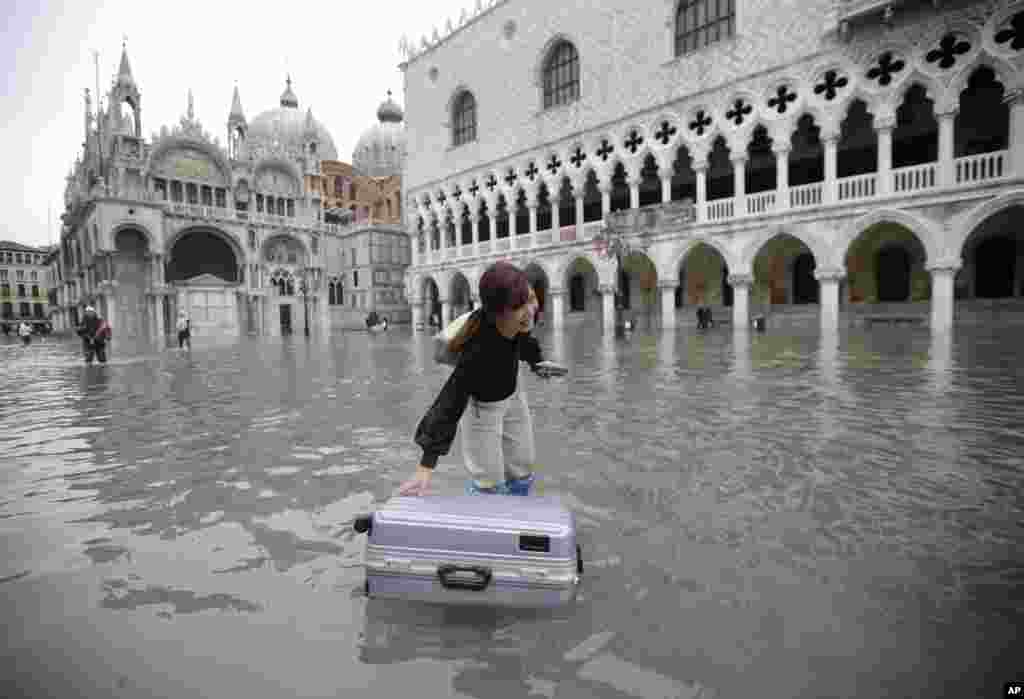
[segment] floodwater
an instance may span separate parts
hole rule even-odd
[[[994,696],[1021,669],[1024,610],[1024,407],[1019,336],[1010,331],[960,332],[952,341],[907,328],[844,332],[839,336],[711,332],[606,338],[595,328],[538,331],[547,353],[572,367],[568,377],[545,381],[523,373],[535,420],[543,493],[561,495],[577,514],[586,568],[578,601],[554,613],[443,608],[364,599],[360,563],[365,540],[350,529],[351,518],[387,498],[419,460],[412,432],[448,373],[431,362],[427,338],[400,327],[378,337],[360,333],[196,344],[191,352],[114,346],[109,365],[85,367],[72,340],[0,341],[0,546],[0,614],[6,637],[0,648],[0,697],[406,697],[761,697]],[[439,465],[436,490],[462,490],[459,443]]]

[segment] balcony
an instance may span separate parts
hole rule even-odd
[[[942,191],[955,193],[957,189],[1006,180],[1010,177],[1009,152],[1004,150],[957,158],[948,163],[945,178],[948,184],[943,185],[943,169],[939,161],[892,169],[885,173],[873,172],[790,187],[695,203],[689,200],[667,202],[607,213],[605,218],[609,227],[628,234],[646,231],[669,232],[800,212],[815,208],[833,208],[873,201],[901,199]],[[421,252],[416,265],[433,265],[452,260],[469,260],[496,254],[581,245],[586,243],[605,227],[605,220],[596,220],[577,225],[569,225],[472,243]]]

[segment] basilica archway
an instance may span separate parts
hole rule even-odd
[[[228,283],[234,284],[239,282],[239,261],[244,257],[237,244],[230,240],[228,235],[212,229],[190,229],[183,232],[170,243],[165,278],[168,283],[183,281],[204,275],[210,275]]]
[[[635,323],[637,328],[654,326],[654,320],[659,304],[657,289],[657,271],[652,261],[644,252],[633,251],[623,258],[619,273],[619,302],[621,307]]]
[[[231,236],[212,228],[195,228],[185,230],[169,242],[169,252],[165,278],[167,282],[177,287],[176,306],[187,313],[198,337],[235,335],[239,333],[241,315],[236,290],[242,280],[240,262],[244,257],[242,250]]]

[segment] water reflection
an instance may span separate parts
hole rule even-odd
[[[361,540],[345,524],[389,495],[419,457],[412,431],[450,371],[433,363],[431,337],[398,328],[381,335],[343,333],[327,344],[299,336],[122,356],[105,366],[84,367],[74,343],[0,347],[0,373],[10,390],[0,410],[7,459],[0,475],[0,538],[8,554],[0,564],[1,610],[26,664],[53,646],[66,654],[65,675],[81,681],[76,696],[112,696],[93,673],[119,663],[86,661],[92,650],[139,649],[127,664],[154,673],[135,677],[141,694],[222,696],[337,695],[343,684],[389,695],[414,689],[424,696],[732,696],[803,697],[989,693],[985,683],[1014,669],[1021,616],[1020,563],[1024,436],[1016,339],[998,331],[943,339],[912,330],[781,335],[717,330],[617,337],[587,327],[537,330],[547,355],[571,367],[564,380],[521,375],[533,409],[544,485],[575,509],[587,564],[579,602],[553,615],[423,608],[362,599]],[[438,487],[458,486],[463,478],[458,443],[438,468]],[[262,668],[249,684],[213,671],[222,662]],[[158,636],[192,653],[176,661],[147,649]],[[169,691],[155,674],[189,677],[193,686]],[[63,675],[40,672],[40,687]]]

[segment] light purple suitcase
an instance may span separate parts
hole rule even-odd
[[[365,560],[367,596],[378,598],[396,598],[448,604],[474,604],[517,607],[555,607],[574,600],[583,569],[573,513],[555,498],[493,495],[442,495],[392,498],[371,515],[355,519],[355,531],[368,533]]]

